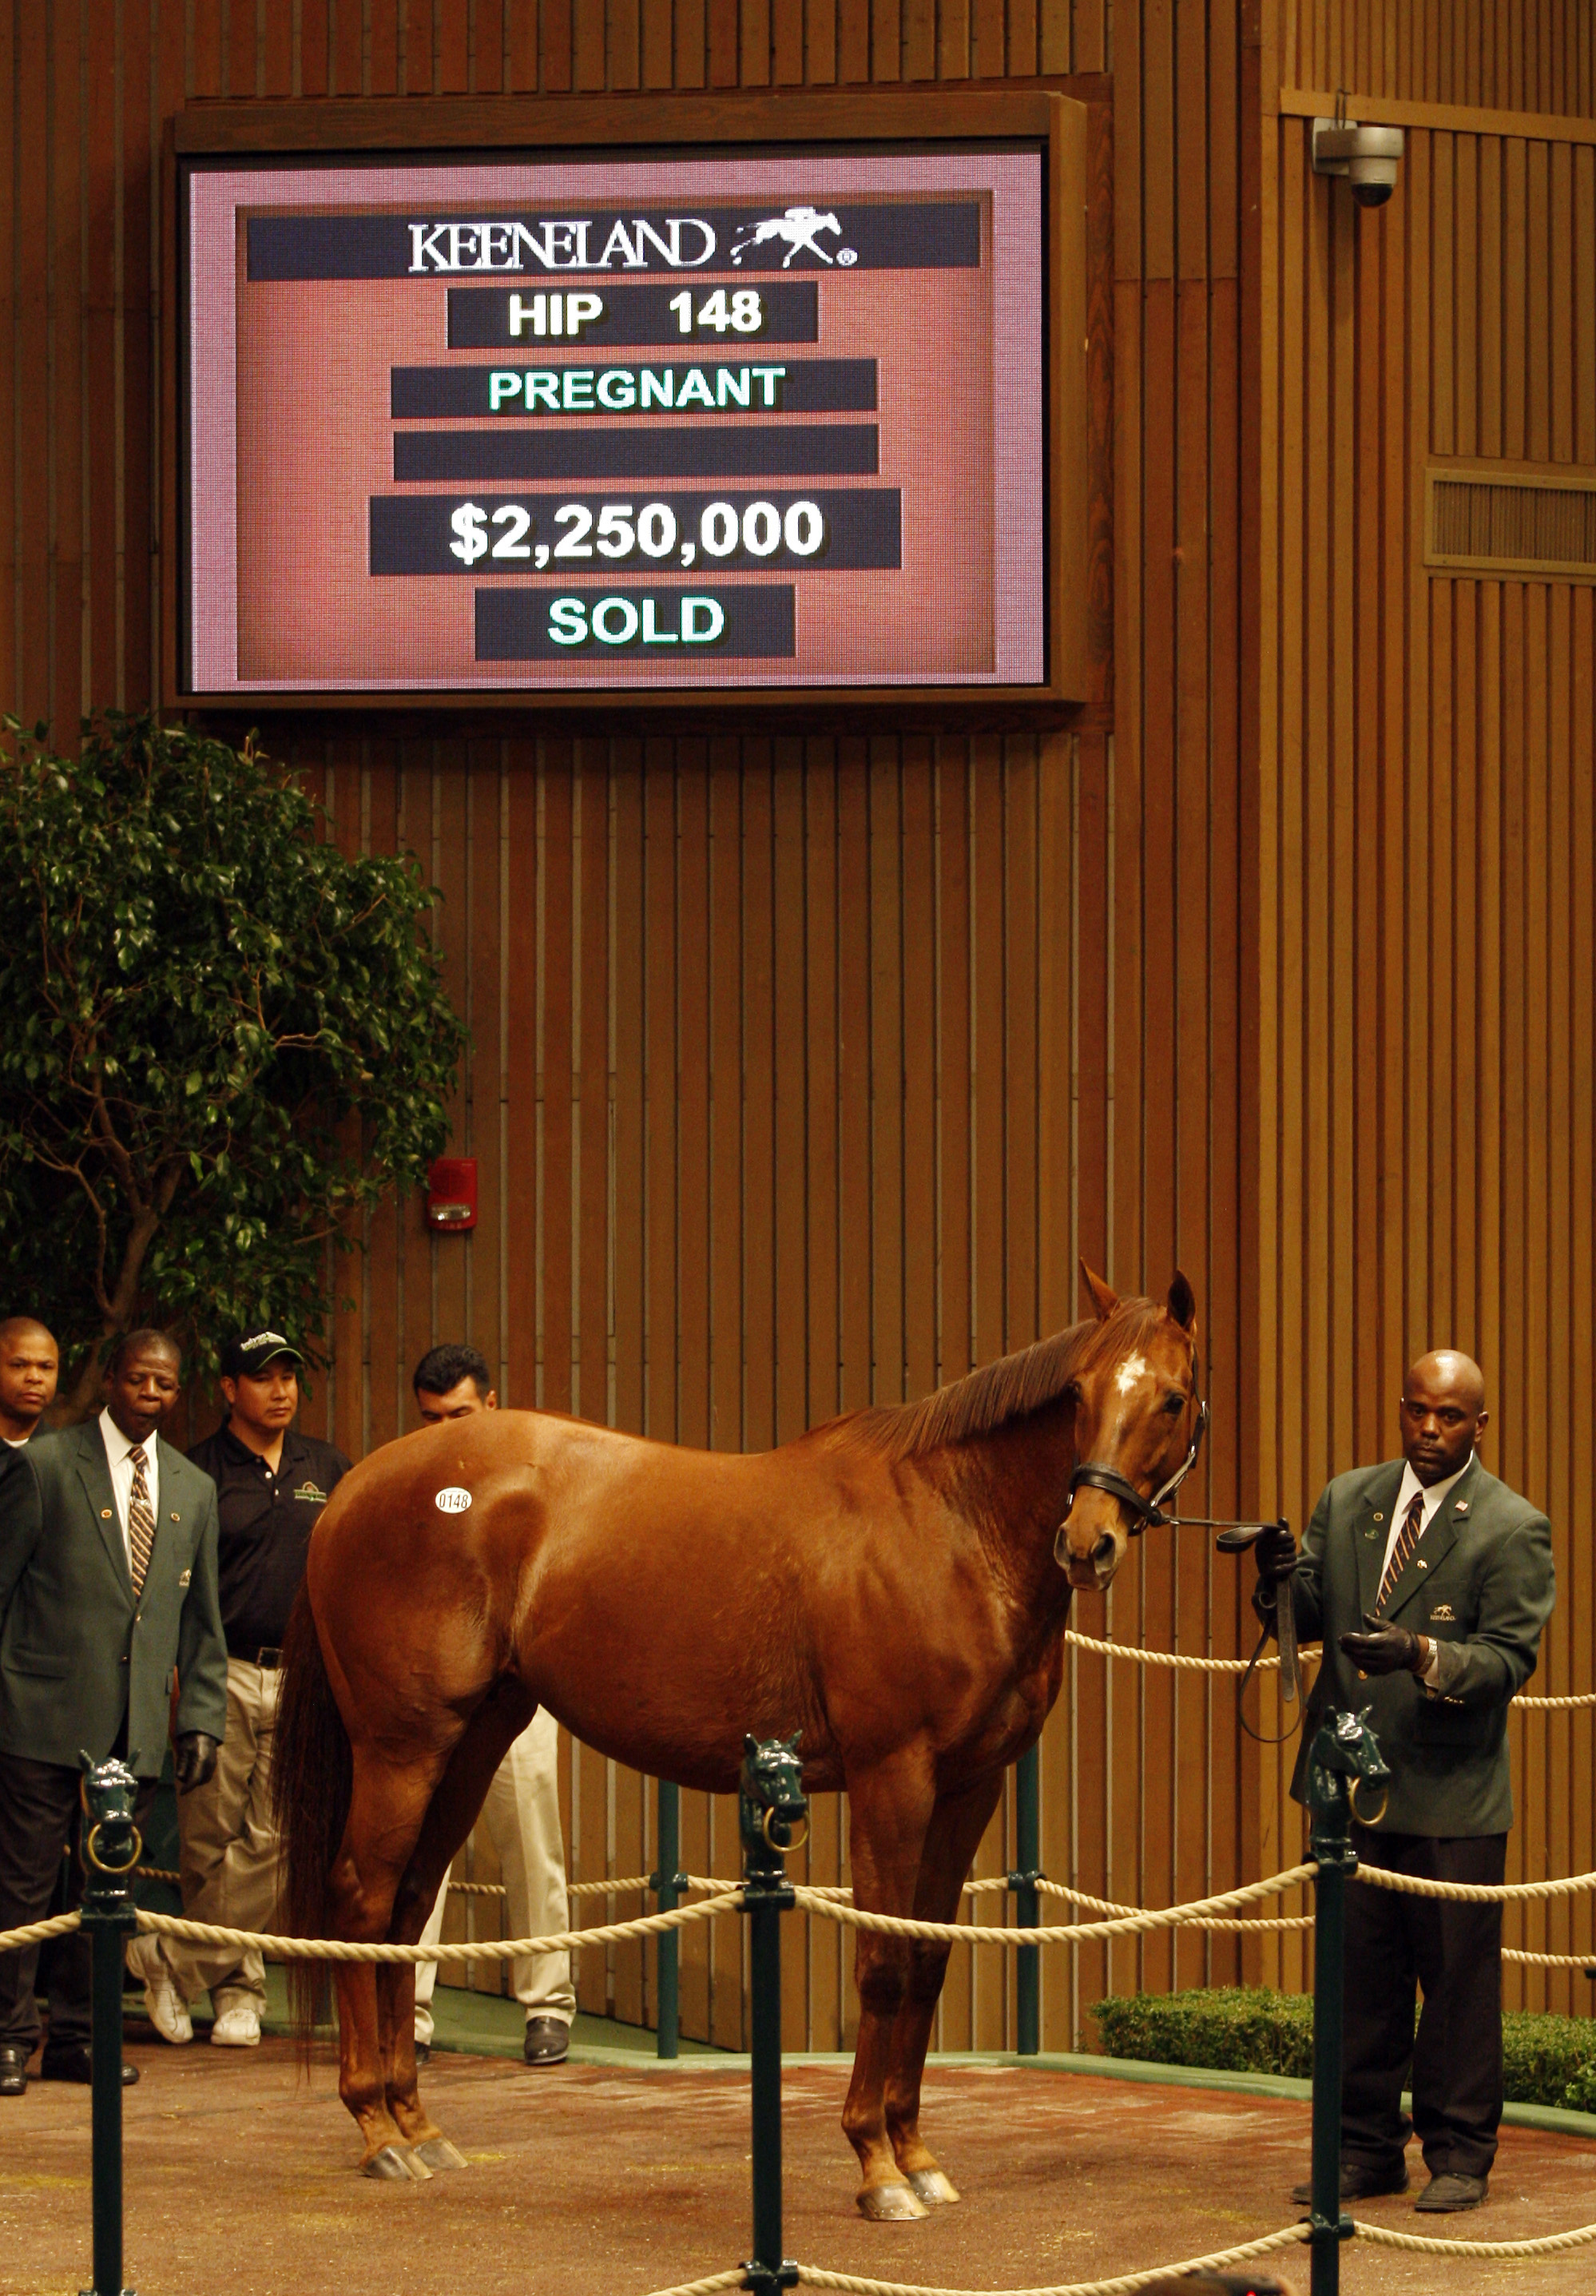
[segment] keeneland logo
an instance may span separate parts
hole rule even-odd
[[[410,273],[525,272],[535,266],[546,272],[650,268],[655,262],[672,269],[700,267],[716,253],[716,234],[712,225],[699,217],[667,217],[660,231],[644,218],[616,218],[595,251],[595,223],[590,218],[545,219],[533,225],[516,220],[408,224],[412,245]]]

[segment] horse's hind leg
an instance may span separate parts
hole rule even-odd
[[[915,2195],[926,2203],[955,2202],[960,2196],[921,2136],[919,2124],[923,2068],[951,1947],[928,1940],[913,1940],[908,1945],[908,1969],[903,2000],[894,2024],[885,2094],[886,2125],[897,2167]],[[964,1878],[1000,1797],[1001,1775],[937,1804],[928,1830],[913,1911],[916,1919],[945,1923],[955,1921]]]
[[[348,1817],[331,1879],[329,1903],[333,1934],[354,1942],[376,1943],[387,1939],[397,1884],[422,1826],[438,1771],[428,1766],[397,1770],[379,1763],[364,1749],[355,1749]],[[426,2177],[430,2170],[412,2157],[411,2142],[389,2109],[387,2066],[389,2052],[383,2027],[384,1994],[391,1997],[392,1987],[380,1987],[378,1967],[370,1964],[340,1964],[336,1966],[340,2021],[340,2095],[360,2130],[364,2144],[361,2172],[380,2178]]]
[[[536,1710],[536,1703],[519,1684],[504,1680],[479,1706],[431,1796],[424,1822],[396,1895],[389,1934],[395,1942],[413,1943],[419,1939],[444,1876],[475,1820],[496,1767]],[[381,1964],[378,1971],[378,1998],[388,2112],[421,2163],[430,2169],[463,2168],[466,2161],[420,2104],[414,2046],[414,1967],[407,1964]]]

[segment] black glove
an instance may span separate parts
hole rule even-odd
[[[177,1792],[185,1793],[208,1783],[215,1773],[218,1752],[218,1741],[203,1731],[192,1731],[179,1734],[175,1742],[174,1775]]]
[[[1425,1661],[1421,1638],[1406,1629],[1366,1613],[1365,1625],[1370,1631],[1346,1633],[1338,1639],[1340,1651],[1365,1675],[1381,1677],[1405,1670],[1417,1673]]]
[[[1294,1573],[1298,1561],[1297,1545],[1292,1533],[1284,1525],[1273,1524],[1265,1528],[1254,1544],[1254,1553],[1259,1579],[1270,1591]]]

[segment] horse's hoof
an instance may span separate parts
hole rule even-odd
[[[464,2156],[448,2139],[440,2136],[426,2141],[415,2146],[410,2157],[412,2161],[422,2163],[429,2170],[448,2170],[462,2169],[468,2165]]]
[[[929,2204],[956,2202],[962,2196],[943,2170],[934,2169],[910,2172],[907,2181],[912,2190],[920,2200]]]
[[[431,2173],[423,2166],[413,2167],[413,2156],[389,2143],[382,2147],[363,2164],[361,2174],[371,2178],[388,2181],[425,2180]]]
[[[857,2196],[857,2205],[862,2214],[872,2221],[904,2221],[924,2218],[930,2212],[908,2183],[894,2182],[863,2187]]]

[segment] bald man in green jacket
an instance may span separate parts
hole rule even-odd
[[[179,1792],[201,1784],[212,1772],[227,1712],[225,1653],[217,1600],[217,1519],[215,1484],[158,1435],[181,1389],[181,1359],[165,1334],[143,1331],[125,1339],[105,1375],[106,1406],[97,1420],[0,1451],[0,1931],[27,1925],[45,1915],[64,1845],[78,1830],[79,1753],[123,1759],[140,1782],[140,1808],[152,1797],[166,1757],[171,1694],[176,1686],[175,1769]],[[89,1955],[81,1933],[59,1942],[51,1964],[51,2026],[40,2070],[42,2078],[85,2082],[90,2076]],[[0,2096],[22,2095],[40,2022],[33,1994],[37,1947],[0,1956]],[[73,1855],[68,1903],[76,1904],[82,1875]]]
[[[1289,1585],[1299,1636],[1323,1640],[1323,1657],[1308,1707],[1291,1792],[1305,1802],[1308,1752],[1318,1718],[1327,1709],[1367,1710],[1392,1777],[1385,1803],[1351,1830],[1360,1862],[1432,1880],[1501,1885],[1512,1812],[1508,1704],[1533,1674],[1556,1587],[1547,1516],[1483,1468],[1476,1447],[1488,1423],[1483,1375],[1469,1357],[1448,1349],[1423,1357],[1407,1374],[1398,1412],[1404,1458],[1337,1477],[1322,1495],[1297,1557],[1288,1533],[1259,1542],[1260,1606],[1270,1616],[1279,1587]],[[1500,1903],[1436,1900],[1357,1883],[1347,1891],[1341,2195],[1349,2200],[1407,2190],[1404,2144],[1416,2128],[1430,2180],[1415,2207],[1431,2214],[1475,2208],[1486,2198],[1502,2105]],[[1411,2064],[1412,2122],[1400,2110]],[[1415,1985],[1424,1998],[1415,2035]]]

